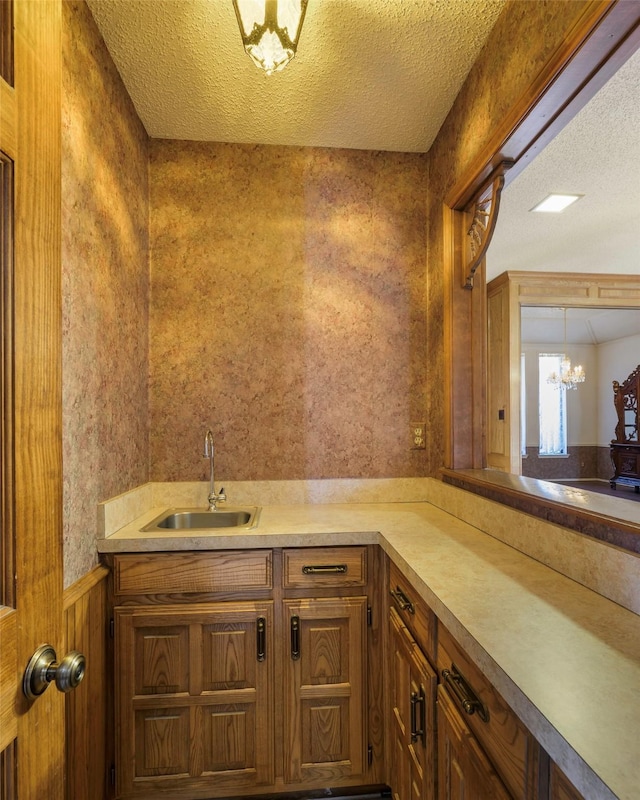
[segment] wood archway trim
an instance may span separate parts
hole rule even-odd
[[[483,270],[476,270],[482,262],[482,255],[474,271],[474,292],[466,290],[469,263],[468,252],[469,209],[496,177],[505,162],[513,164],[504,174],[504,186],[509,184],[640,46],[640,3],[603,0],[591,0],[560,46],[532,81],[478,154],[446,195],[443,210],[445,297],[445,359],[449,366],[445,392],[445,440],[444,467],[452,469],[485,468],[486,318],[486,285]]]

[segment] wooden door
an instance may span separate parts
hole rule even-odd
[[[438,691],[437,715],[438,735],[438,800],[510,800],[511,796],[507,790],[471,731],[468,727],[443,686],[439,686]]]
[[[358,596],[349,598],[293,599],[284,601],[284,623],[287,636],[283,649],[285,680],[284,783],[338,785],[341,781],[361,777],[364,784],[366,768],[367,695],[366,620],[367,597]]]
[[[50,643],[60,657],[63,644],[62,608],[61,371],[60,141],[61,95],[60,0],[0,0],[0,235],[2,342],[0,387],[2,407],[1,445],[0,652],[0,795],[7,800],[62,800],[64,793],[64,697],[51,687],[34,702],[28,702],[21,691],[22,677],[29,658],[40,645]]]
[[[273,679],[273,601],[250,601],[166,607],[116,609],[116,727],[119,733],[117,745],[117,796],[141,794],[154,798],[159,790],[193,790],[209,797],[233,795],[244,789],[274,784]]]
[[[436,759],[435,736],[435,705],[437,677],[417,643],[395,610],[390,608],[391,703],[392,753],[391,781],[394,800],[434,800]]]

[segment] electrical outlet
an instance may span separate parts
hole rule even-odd
[[[426,449],[426,422],[410,422],[411,449]]]

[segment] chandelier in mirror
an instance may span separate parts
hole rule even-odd
[[[255,64],[269,75],[284,68],[295,55],[306,10],[308,0],[233,0],[244,48]]]
[[[567,309],[563,308],[564,333],[563,346],[563,354],[559,371],[553,371],[547,379],[547,383],[552,384],[555,388],[562,389],[576,389],[578,384],[583,383],[586,377],[582,365],[577,365],[572,368],[571,362],[566,354],[567,350],[567,337],[566,333],[567,327]]]

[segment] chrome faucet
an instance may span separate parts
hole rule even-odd
[[[208,430],[205,436],[204,445],[204,457],[209,459],[210,469],[210,482],[208,500],[208,511],[215,511],[218,503],[226,501],[226,496],[222,487],[219,493],[215,493],[214,482],[214,444],[212,431]]]

